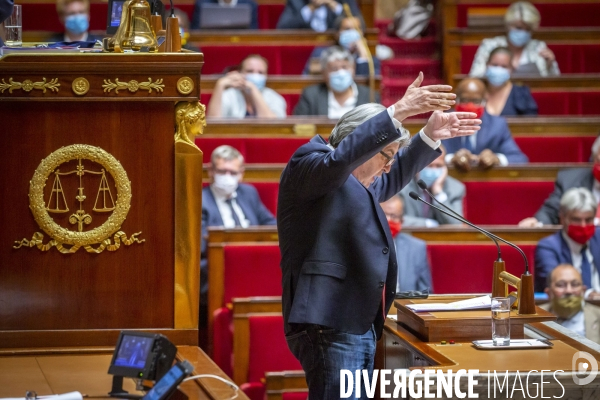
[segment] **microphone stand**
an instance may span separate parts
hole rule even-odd
[[[369,100],[372,104],[375,100],[375,75],[373,58],[369,48],[368,43],[365,36],[359,26],[357,29],[361,35],[361,40],[363,43],[366,50],[367,60],[369,72],[369,87],[370,91],[369,96]],[[347,17],[352,18],[354,17],[350,8],[347,3],[343,3],[344,11]]]
[[[529,267],[527,258],[524,252],[517,246],[491,233],[480,228],[463,218],[459,218],[451,213],[447,212],[441,208],[434,205],[418,196],[416,192],[410,192],[409,195],[412,199],[420,201],[436,209],[444,214],[461,221],[483,233],[485,232],[488,237],[498,240],[518,250],[524,259],[525,263],[525,272],[521,275],[521,279],[505,271],[500,271],[496,277],[495,273],[498,271],[494,271],[494,280],[498,279],[513,286],[517,287],[519,296],[518,309],[518,314],[536,314],[534,297],[533,278],[529,271]],[[499,297],[507,297],[505,295]]]

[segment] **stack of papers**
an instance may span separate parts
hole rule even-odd
[[[491,298],[488,294],[483,296],[449,303],[431,303],[411,304],[407,304],[406,307],[415,312],[444,311],[458,311],[463,310],[486,309],[491,309]]]

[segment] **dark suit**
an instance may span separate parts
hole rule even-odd
[[[426,226],[426,219],[434,219],[440,224],[461,224],[461,222],[444,214],[432,207],[428,208],[423,207],[423,203],[416,201],[409,197],[409,192],[414,191],[422,197],[426,194],[417,184],[414,178],[399,194],[404,199],[404,211],[403,226]],[[445,181],[442,189],[447,196],[447,200],[443,203],[459,214],[464,216],[463,207],[463,199],[466,193],[465,185],[452,177],[448,176]]]
[[[286,4],[277,24],[277,29],[311,29],[310,22],[306,22],[301,15],[301,9],[308,4],[309,0],[287,0]],[[359,16],[361,15],[357,5],[356,0],[335,0],[342,5],[347,2],[354,16]],[[327,8],[327,16],[326,20],[327,24],[327,29],[332,29],[335,21],[338,16],[331,9]]]
[[[304,89],[298,102],[293,111],[293,115],[297,115],[328,116],[328,86],[324,83],[321,84],[309,86]],[[366,104],[370,102],[369,95],[371,90],[366,86],[357,84],[358,94],[356,106]],[[380,103],[379,96],[376,92],[375,97],[375,102]]]
[[[204,187],[202,194],[202,230],[201,253],[201,302],[206,305],[208,286],[208,273],[207,246],[206,239],[208,235],[208,227],[213,226],[223,226],[223,222],[219,210],[212,192],[209,187]],[[257,190],[251,185],[241,183],[236,191],[237,195],[236,202],[243,212],[245,217],[251,225],[276,225],[276,219],[260,200]]]
[[[549,196],[535,215],[536,219],[544,224],[551,224],[555,225],[560,224],[559,216],[560,200],[563,194],[568,190],[572,188],[583,187],[593,192],[594,177],[590,168],[578,168],[559,171],[556,178],[554,191]]]
[[[500,115],[505,116],[534,115],[538,115],[538,107],[527,86],[513,85],[504,107]]]
[[[535,251],[535,292],[543,292],[547,284],[547,278],[553,269],[560,264],[572,264],[571,252],[567,243],[562,236],[561,230],[554,234],[540,240]],[[596,232],[589,242],[589,247],[593,257],[596,270],[600,262],[600,228],[596,228]]]
[[[0,0],[0,24],[12,14],[14,2],[13,0]],[[2,45],[4,44],[1,37],[0,39],[0,46],[4,46]]]
[[[486,112],[483,113],[481,128],[476,134],[476,145],[472,152],[474,154],[480,154],[484,149],[488,149],[495,153],[500,153],[505,155],[509,164],[522,163],[527,163],[529,158],[522,152],[512,137],[508,126],[505,119],[501,117],[491,115]],[[459,150],[465,147],[465,141],[471,139],[467,137],[454,137],[443,142],[448,154],[455,153]]]
[[[417,290],[422,291],[426,289],[432,289],[432,281],[430,267],[427,255],[427,249],[425,241],[413,237],[407,234],[401,233],[394,239],[396,245],[398,266],[397,289],[401,291]]]
[[[62,32],[60,33],[56,33],[51,36],[48,40],[49,43],[55,43],[64,42],[65,38],[65,34],[66,33]],[[86,41],[89,42],[95,41],[99,40],[102,41],[102,37],[94,35],[88,32],[88,37]]]
[[[205,3],[214,4],[218,4],[218,0],[196,0],[194,7],[191,21],[190,25],[190,29],[200,29],[201,11],[200,4]],[[250,29],[258,29],[258,6],[255,0],[238,0],[237,3],[240,4],[246,4],[250,5],[251,9],[251,18]]]
[[[374,325],[376,336],[381,337],[384,319],[382,309],[389,310],[395,295],[397,279],[397,263],[393,240],[385,215],[379,204],[393,196],[420,170],[440,155],[440,151],[433,151],[417,134],[407,147],[396,156],[397,162],[392,165],[390,173],[376,179],[367,189],[350,173],[400,136],[387,112],[383,111],[358,127],[340,143],[333,151],[319,135],[296,151],[282,173],[278,203],[278,226],[283,288],[282,303],[286,334],[303,330],[306,324],[322,325],[352,334],[364,334]],[[381,303],[385,284],[385,305]]]

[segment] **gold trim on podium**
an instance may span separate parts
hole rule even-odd
[[[194,102],[179,102],[175,107],[175,122],[177,129],[175,136],[175,279],[174,302],[174,329],[181,329],[198,328],[199,313],[200,277],[200,254],[202,211],[202,181],[203,153],[194,143],[191,138],[202,133],[205,125],[205,106],[196,101]]]

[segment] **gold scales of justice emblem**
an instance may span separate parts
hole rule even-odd
[[[47,243],[43,244],[44,236],[41,232],[35,232],[31,240],[25,239],[15,242],[13,248],[18,249],[22,247],[35,247],[45,252],[55,246],[62,254],[72,254],[82,247],[89,253],[100,253],[105,250],[114,251],[120,248],[121,243],[129,245],[146,241],[138,238],[141,232],[133,233],[130,238],[120,229],[128,214],[131,204],[131,184],[124,169],[118,160],[101,148],[83,144],[75,144],[58,149],[42,160],[30,182],[29,195],[30,208],[37,224],[52,239]],[[111,213],[103,224],[92,229],[85,230],[86,225],[90,225],[95,218],[84,209],[86,199],[84,181],[86,175],[99,177],[99,185],[92,211],[99,214]],[[70,211],[61,178],[65,179],[75,177],[79,178],[75,198],[79,209]],[[71,213],[68,218],[69,225],[74,225],[75,231],[62,226],[55,221],[51,214],[66,214]],[[54,179],[48,201],[44,197],[44,190],[47,180],[52,174]],[[61,171],[60,166],[77,159],[75,170]],[[109,184],[107,173],[113,178],[116,191],[116,202]],[[88,166],[95,163],[102,166],[99,171]]]

